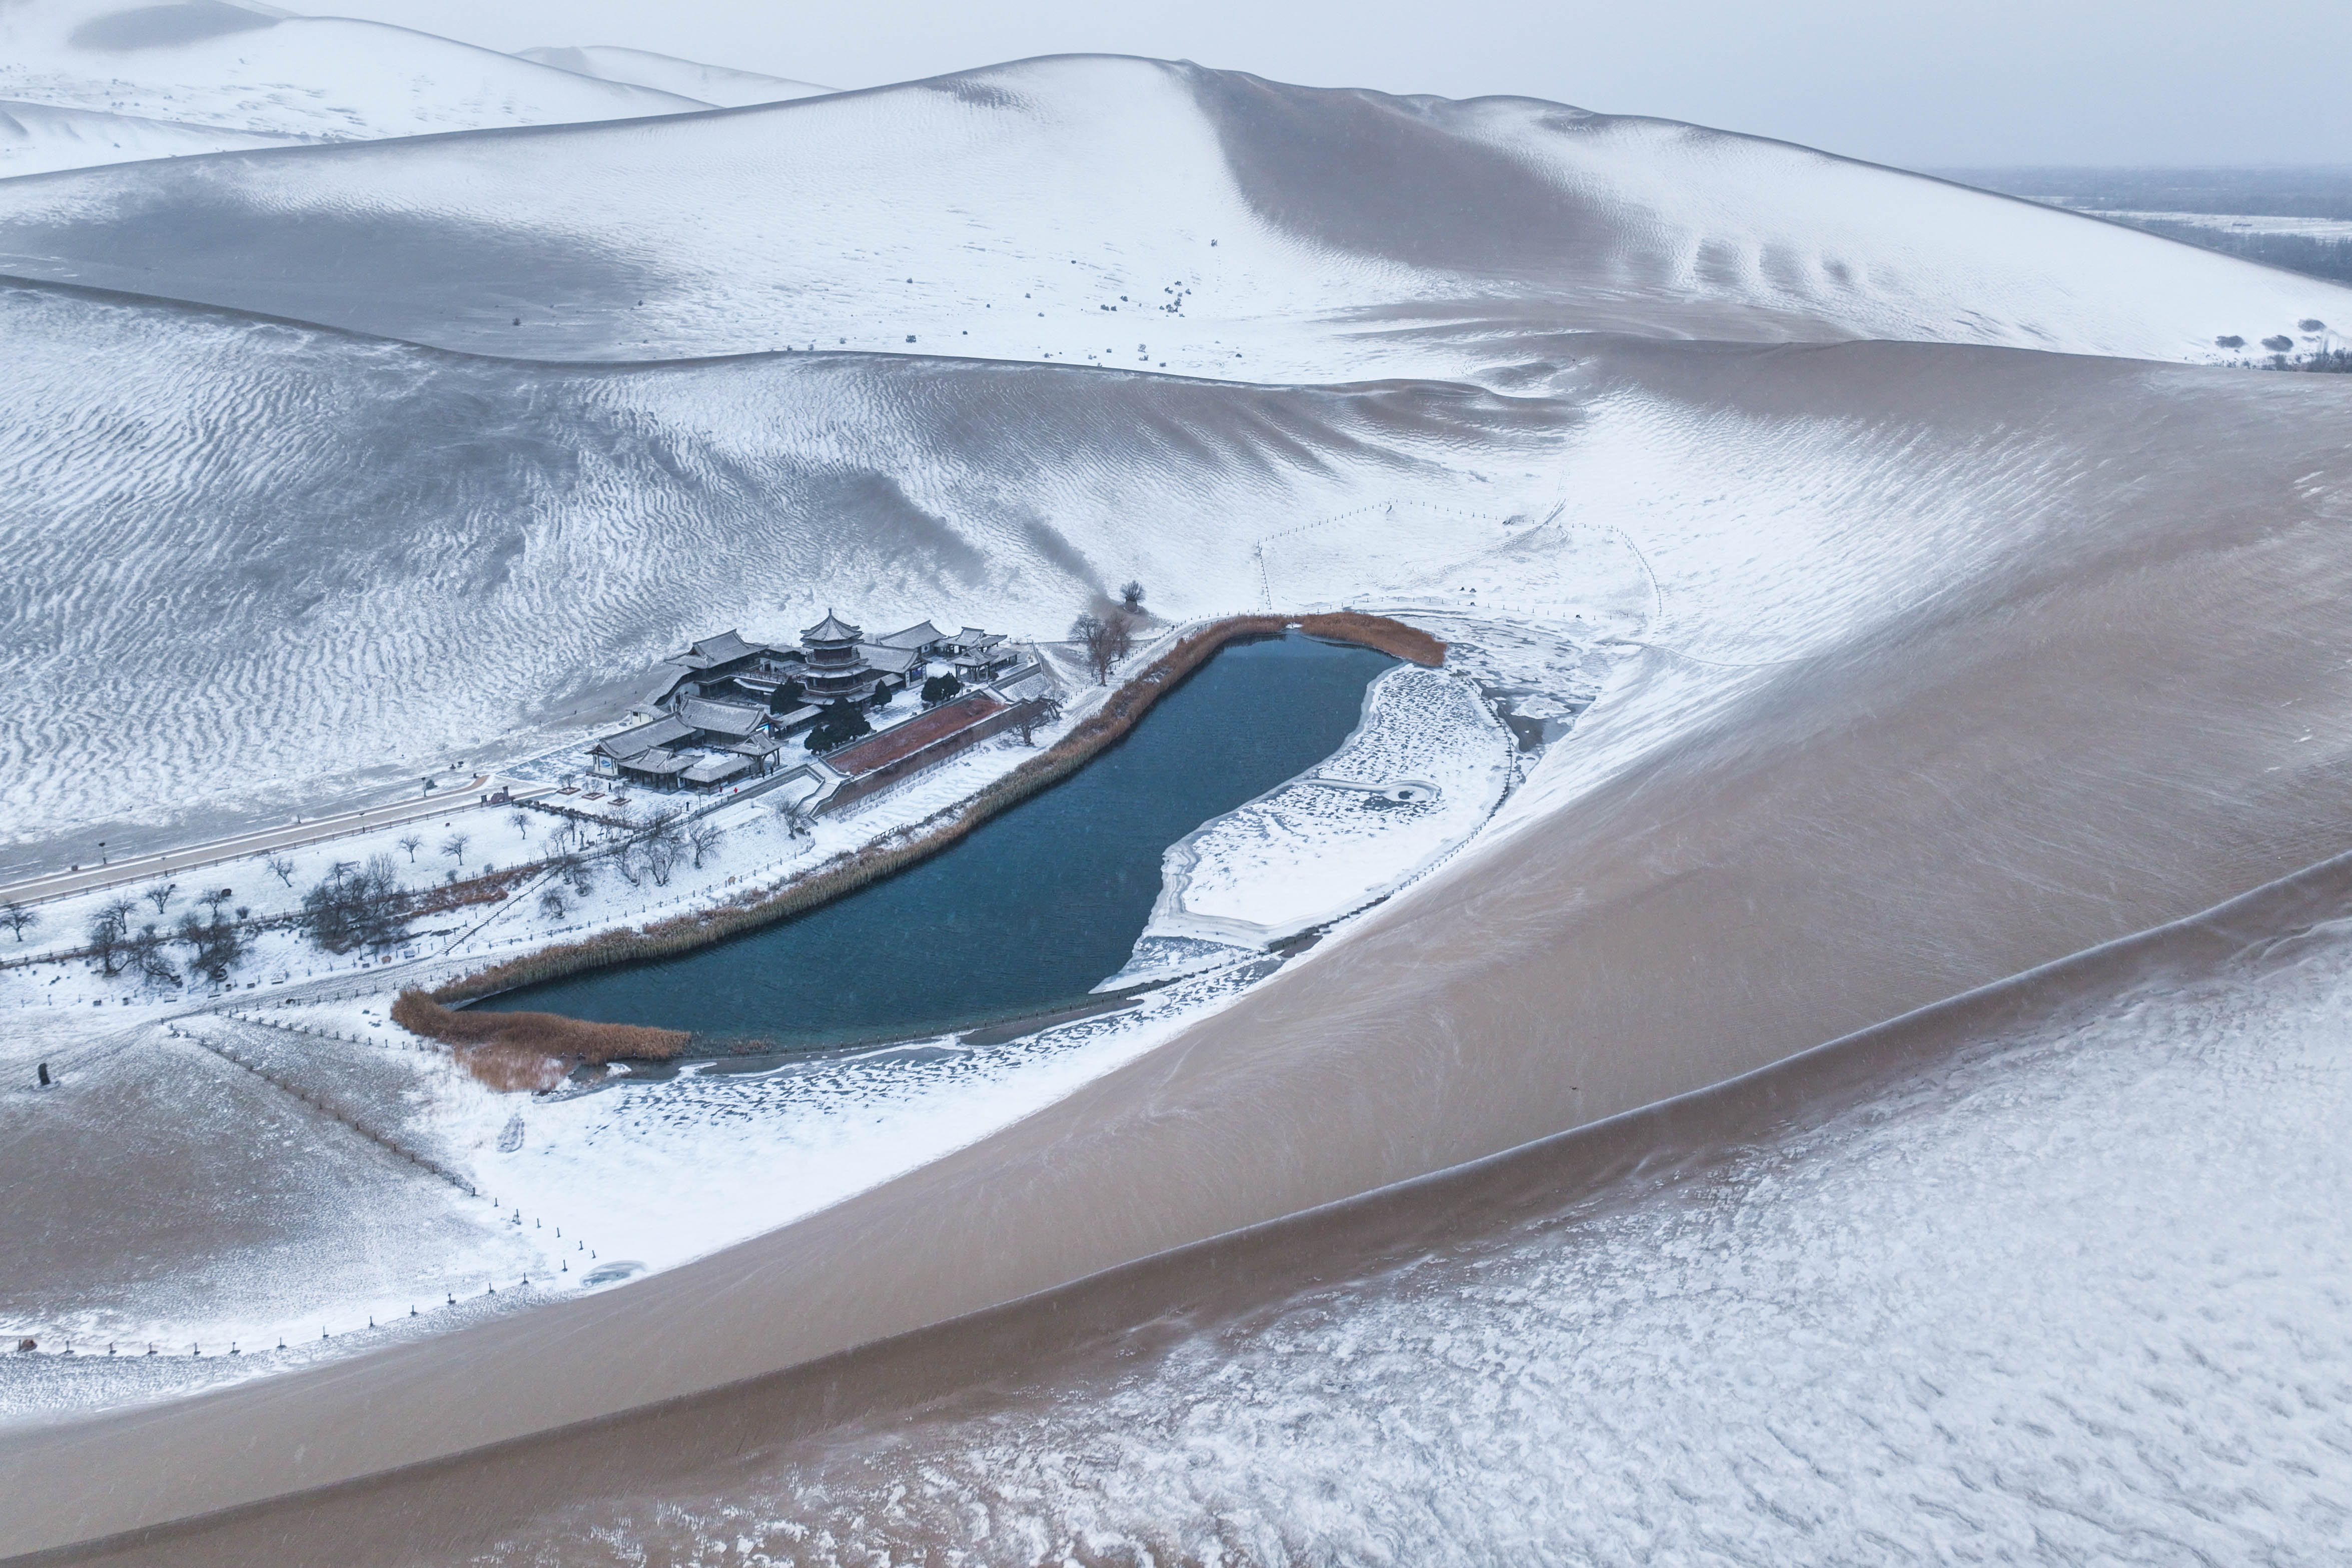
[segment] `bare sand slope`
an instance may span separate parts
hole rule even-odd
[[[2119,1537],[2219,1560],[2328,1563],[2345,1468],[2330,1384],[2345,1343],[2340,1295],[2352,1264],[2333,1212],[2346,1165],[2330,1126],[2347,1100],[2341,1033],[2352,863],[2340,857],[2196,916],[2015,977],[1693,1095],[1342,1204],[1187,1247],[865,1350],[610,1420],[58,1559],[183,1568],[312,1560],[587,1565],[716,1561],[1180,1561],[1409,1560],[1483,1564],[1681,1553],[1759,1568],[1856,1553],[1925,1557],[1980,1547],[2027,1561],[2106,1560]]]
[[[1689,340],[1954,342],[2182,360],[2231,358],[2267,337],[2305,347],[2352,321],[2352,292],[2083,216],[1759,138],[1523,99],[1444,100],[1293,87],[1198,66],[1111,57],[1056,57],[792,102],[587,125],[532,127],[58,173],[0,185],[0,271],[246,309],[474,353],[541,360],[652,360],[794,348],[1058,360],[1251,380],[1339,381],[1386,374],[1497,381],[1525,370],[1525,334],[1605,331]]]
[[[2352,733],[2352,561],[2341,433],[2351,392],[2304,377],[2259,377],[1891,344],[1745,353],[1655,345],[1580,368],[1588,409],[1685,410],[1709,430],[1770,429],[1776,440],[1740,447],[1753,502],[1776,455],[1815,474],[1814,439],[1902,455],[1850,468],[1831,492],[1717,525],[1696,500],[1622,514],[1655,563],[1664,627],[1686,646],[1649,650],[1528,789],[1507,830],[1223,1015],[1025,1122],[797,1226],[639,1285],[324,1371],[0,1447],[14,1548],[67,1542],[359,1476],[750,1379],[1631,1110],[2215,902],[2335,852],[2352,795],[2343,762]],[[950,1352],[885,1378],[853,1363],[800,1386],[818,1414],[880,1389],[948,1388],[971,1370]],[[453,1545],[498,1526],[485,1515],[426,1510],[404,1521]],[[1009,1331],[1050,1342],[1055,1321],[1045,1308]],[[1929,482],[1916,495],[1885,479],[1900,468]]]
[[[1876,1550],[1993,1540],[2097,1556],[2118,1532],[2320,1562],[2343,1458],[2310,1414],[2340,1326],[2328,1299],[2348,1260],[2314,1225],[2339,1168],[2272,1135],[2297,1123],[2286,1099],[2340,1106],[2343,1072],[2325,1043],[2340,1014],[2352,864],[2338,857],[2198,915],[2009,979],[1697,1093],[1335,1205],[1160,1255],[1060,1289],[802,1367],[495,1449],[58,1556],[105,1563],[694,1562],[729,1550],[827,1564],[941,1551],[971,1562],[1034,1562],[1038,1547],[1282,1562],[1302,1541],[1503,1564],[1575,1541],[1604,1557],[1646,1542],[1763,1565],[1867,1539]],[[2217,1438],[2264,1488],[2204,1485]],[[2047,1212],[2055,1202],[2100,1211],[2096,1237]],[[2208,1163],[2194,1173],[2167,1167],[2184,1147]],[[2279,1235],[2217,1231],[2236,1218]]]

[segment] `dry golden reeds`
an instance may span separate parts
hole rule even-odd
[[[450,1044],[467,1068],[490,1087],[503,1090],[551,1088],[575,1062],[600,1064],[621,1058],[667,1058],[677,1055],[690,1040],[688,1032],[636,1026],[594,1023],[545,1012],[478,1013],[451,1010],[420,990],[402,990],[390,1011],[392,1021],[413,1033]]]

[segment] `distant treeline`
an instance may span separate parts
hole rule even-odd
[[[2221,230],[2186,223],[2135,218],[2117,220],[2155,234],[2271,266],[2335,281],[2352,282],[2352,240],[2335,240],[2292,234],[2272,234]]]
[[[1946,169],[1927,172],[1967,184],[2059,206],[2100,211],[2126,210],[2352,220],[2352,166],[2185,169],[2051,167]]]
[[[2105,217],[2123,211],[2296,217],[2352,221],[2352,166],[2177,169],[2074,167],[1946,169],[1928,173],[1984,189]],[[2331,280],[2352,282],[2352,243],[2302,235],[2248,233],[2167,221],[2117,218],[2114,220],[2205,248]]]

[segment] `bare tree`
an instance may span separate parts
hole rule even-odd
[[[278,876],[283,884],[290,888],[292,876],[296,868],[295,864],[289,857],[279,853],[271,853],[265,860],[266,868],[272,874]]]
[[[394,939],[406,924],[411,899],[400,887],[394,864],[385,853],[371,857],[363,867],[337,862],[327,877],[304,898],[299,921],[305,932],[321,948],[340,953],[363,944],[383,944]]]
[[[1110,653],[1111,638],[1107,623],[1101,617],[1088,611],[1076,618],[1070,628],[1070,637],[1079,645],[1083,655],[1100,684],[1104,684],[1112,660]]]
[[[425,841],[422,837],[413,833],[404,836],[396,841],[397,847],[406,852],[409,861],[413,864],[415,853],[423,847]]]
[[[552,921],[560,921],[566,915],[567,908],[563,890],[561,885],[551,885],[541,893],[539,903],[542,914]]]
[[[1083,614],[1075,620],[1070,630],[1073,639],[1079,643],[1088,665],[1097,676],[1098,684],[1106,684],[1108,671],[1132,648],[1134,617],[1123,610],[1115,608],[1105,615]]]
[[[815,814],[809,802],[801,797],[779,794],[772,801],[772,809],[791,839],[811,837]]]
[[[131,900],[118,897],[96,911],[88,929],[89,946],[100,963],[101,973],[110,977],[121,972],[123,955],[123,945],[129,935],[130,923],[137,907]]]
[[[655,809],[638,828],[637,841],[646,868],[657,886],[667,886],[676,866],[687,850],[687,835],[681,809],[668,806]]]
[[[17,942],[22,942],[26,931],[38,928],[43,919],[37,912],[15,901],[11,900],[0,905],[0,922],[7,925]]]
[[[166,952],[166,940],[153,922],[143,924],[137,936],[128,939],[125,944],[131,963],[144,979],[155,984],[179,984],[181,977],[176,967],[171,963]]]
[[[518,831],[519,835],[527,840],[531,819],[530,814],[524,810],[518,809],[509,814],[508,822]]]
[[[1129,614],[1139,613],[1142,602],[1145,596],[1145,589],[1139,581],[1131,579],[1119,589],[1123,605]]]
[[[237,926],[221,918],[215,904],[210,922],[199,921],[193,912],[183,915],[177,939],[194,951],[189,966],[216,984],[226,979],[229,970],[244,954],[246,943]]]
[[[198,896],[198,901],[205,904],[213,920],[216,922],[220,917],[219,910],[235,896],[232,889],[222,888],[216,889],[209,889]]]
[[[463,829],[451,834],[442,841],[439,851],[462,864],[471,836]]]
[[[714,852],[725,837],[724,829],[707,818],[698,817],[686,826],[686,839],[690,850],[694,869],[701,869],[705,856]]]
[[[1061,705],[1052,698],[1036,698],[1023,703],[1015,710],[1012,726],[1023,746],[1034,746],[1034,731],[1042,726],[1059,721],[1062,716]]]
[[[159,915],[164,913],[171,900],[176,891],[176,883],[167,883],[158,880],[141,889],[141,896],[152,905]]]

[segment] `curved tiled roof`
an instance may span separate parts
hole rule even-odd
[[[803,640],[811,642],[856,642],[863,637],[861,628],[840,620],[829,607],[826,616],[817,626],[805,629],[802,635]]]

